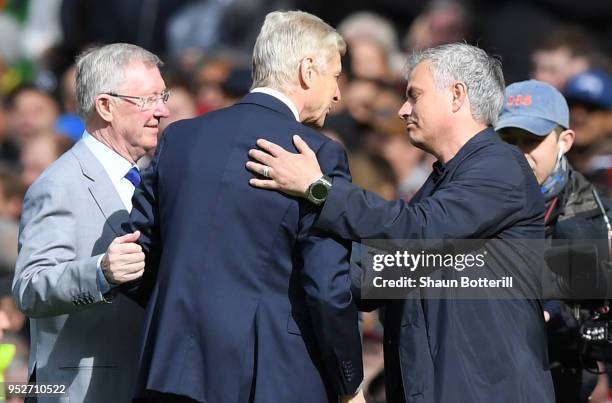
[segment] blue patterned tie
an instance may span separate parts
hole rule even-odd
[[[140,173],[137,167],[133,167],[126,173],[125,178],[129,180],[135,187],[138,187],[141,182],[141,178]]]

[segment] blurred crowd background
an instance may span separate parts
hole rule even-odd
[[[172,115],[163,125],[230,105],[250,90],[250,52],[266,13],[280,9],[300,9],[315,14],[337,28],[350,45],[344,60],[341,81],[342,99],[325,122],[324,134],[342,143],[347,150],[354,182],[389,199],[410,199],[429,175],[433,158],[408,143],[403,123],[396,114],[404,99],[405,81],[403,69],[408,52],[450,42],[467,41],[501,57],[507,84],[533,77],[550,83],[565,93],[571,108],[571,126],[576,132],[576,143],[568,156],[573,166],[594,182],[608,196],[612,185],[612,0],[465,0],[376,0],[329,1],[321,0],[0,0],[0,291],[0,330],[4,331],[3,342],[17,345],[16,355],[6,372],[6,381],[25,381],[27,377],[28,333],[27,319],[17,311],[10,297],[10,279],[15,263],[21,202],[28,187],[44,169],[81,137],[84,127],[76,114],[74,57],[87,47],[102,43],[123,42],[138,44],[158,54],[164,61],[163,75],[171,95],[168,105]],[[376,374],[382,367],[381,329],[375,314],[364,317],[365,343],[364,355],[368,380],[374,400],[378,389]]]

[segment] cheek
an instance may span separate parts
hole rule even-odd
[[[536,171],[543,175],[547,176],[551,174],[556,164],[556,155],[551,149],[550,153],[543,154],[532,153],[532,159],[536,166]]]

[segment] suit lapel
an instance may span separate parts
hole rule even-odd
[[[115,233],[120,236],[126,232],[121,228],[123,224],[129,220],[129,214],[124,205],[105,169],[81,139],[72,149],[72,152],[78,160],[81,167],[82,173],[90,182],[89,187],[90,193],[94,201]]]

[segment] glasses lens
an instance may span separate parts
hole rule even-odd
[[[169,98],[170,94],[168,91],[164,91],[159,95],[149,97],[145,99],[143,99],[143,103],[142,110],[148,110],[155,107],[156,105],[160,100],[165,104],[167,103]]]

